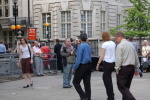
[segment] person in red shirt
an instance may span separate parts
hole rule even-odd
[[[51,53],[51,49],[47,46],[46,47],[46,43],[44,42],[42,42],[41,45],[42,46],[41,49],[42,53]],[[50,65],[49,61],[43,61],[43,65],[46,66],[48,66],[49,71],[50,69]],[[43,59],[47,60],[45,59],[50,58],[50,55],[44,55]]]

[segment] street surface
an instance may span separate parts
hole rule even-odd
[[[19,80],[6,82],[4,83],[0,83],[0,100],[80,100],[78,95],[74,88],[74,87],[66,89],[62,88],[62,73],[59,72],[57,75],[53,76],[48,75],[43,77],[34,77],[33,79],[34,83],[33,87],[25,88],[25,89],[21,87],[26,84],[24,84],[24,80]],[[138,77],[134,77],[131,87],[131,91],[137,100],[150,100],[150,73],[144,73],[144,77],[140,78],[138,75]],[[105,88],[102,79],[102,73],[104,72],[93,72],[92,75],[91,83],[92,89],[92,100],[106,100],[107,96],[106,95]],[[115,100],[123,100],[120,98],[122,98],[120,93],[118,90],[116,82],[116,78],[115,71],[112,76],[113,76],[113,83],[115,95]]]

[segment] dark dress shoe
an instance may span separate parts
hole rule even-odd
[[[143,76],[142,72],[139,73],[140,77],[144,77]]]
[[[24,88],[28,88],[30,86],[28,85],[24,86],[22,87]]]

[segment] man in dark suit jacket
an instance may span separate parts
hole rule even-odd
[[[59,39],[56,39],[56,43],[54,47],[54,53],[58,54],[57,55],[57,66],[58,70],[63,70],[62,61],[62,57],[60,53],[61,47],[63,46],[59,43]]]

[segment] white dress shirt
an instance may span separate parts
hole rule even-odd
[[[116,61],[115,65],[116,63],[115,67],[116,71],[119,71],[121,68],[121,66],[134,65],[135,65],[135,69],[137,70],[140,66],[140,65],[139,61],[138,56],[135,49],[133,45],[125,39],[124,38],[121,42],[121,43],[118,44],[116,51]]]

